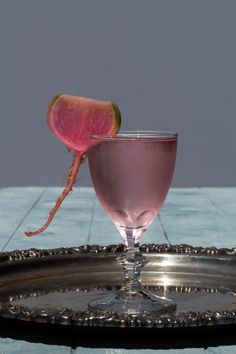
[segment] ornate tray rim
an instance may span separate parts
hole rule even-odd
[[[119,253],[124,251],[124,244],[100,245],[96,244],[94,245],[83,245],[76,247],[65,247],[45,249],[35,248],[26,249],[20,250],[16,250],[4,252],[0,252],[0,263],[6,261],[18,261],[27,259],[38,258],[43,258],[51,256],[57,256],[79,254],[86,254],[93,253],[91,254],[106,253]],[[141,252],[146,253],[159,253],[182,254],[207,255],[221,255],[232,256],[236,255],[236,247],[232,248],[218,248],[214,246],[208,247],[203,247],[201,246],[197,247],[186,244],[182,244],[174,245],[165,243],[159,244],[149,243],[151,244],[142,244],[140,247]]]
[[[221,310],[217,311],[209,311],[201,312],[191,311],[162,316],[153,317],[147,314],[135,317],[127,314],[120,315],[115,313],[100,313],[89,311],[77,311],[67,308],[63,308],[53,313],[44,309],[40,310],[33,310],[21,305],[14,306],[8,303],[0,305],[0,317],[40,323],[45,324],[52,324],[82,327],[115,327],[138,328],[176,328],[199,327],[226,325],[236,325],[236,306],[234,311]],[[27,260],[70,255],[107,253],[114,254],[122,252],[125,249],[122,243],[117,245],[109,245],[105,246],[97,245],[84,245],[76,247],[65,247],[49,249],[39,249],[33,248],[26,250],[17,250],[0,253],[0,265],[7,263],[15,263]],[[200,256],[204,255],[213,257],[216,256],[236,257],[236,248],[195,247],[185,244],[176,245],[166,244],[144,244],[139,247],[143,253],[170,254],[184,254]]]

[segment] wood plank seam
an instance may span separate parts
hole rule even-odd
[[[167,233],[165,229],[164,224],[160,215],[159,213],[158,216],[158,217],[162,231],[165,238],[167,242],[168,243],[170,244],[171,243],[168,237]]]
[[[206,354],[217,354],[217,350],[216,352],[213,348],[208,348],[204,350]]]
[[[89,224],[88,236],[87,240],[87,244],[89,244],[91,236],[92,225],[94,220],[95,211],[96,203],[96,196],[94,196],[94,200],[93,203],[91,216]]]
[[[44,188],[43,190],[33,203],[24,216],[18,224],[15,229],[11,234],[10,236],[4,245],[1,250],[3,252],[6,248],[14,236],[15,234],[23,223],[27,217],[37,204],[43,195],[46,189]]]
[[[225,214],[225,211],[221,209],[221,207],[217,205],[215,201],[206,193],[204,193],[204,190],[200,188],[200,191],[201,193],[205,198],[206,199],[212,203],[212,204],[215,208],[226,220],[230,225],[230,227],[231,225],[234,229],[235,227],[236,226],[228,216],[226,212]]]

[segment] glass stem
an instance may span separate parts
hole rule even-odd
[[[140,274],[142,268],[146,263],[146,259],[141,253],[139,249],[139,242],[135,241],[136,240],[135,235],[135,230],[129,229],[125,229],[127,245],[124,252],[119,259],[119,263],[123,265],[122,266],[124,271],[124,280],[122,286],[120,290],[120,294],[125,296],[130,295],[136,295],[141,292],[143,288],[141,283]]]

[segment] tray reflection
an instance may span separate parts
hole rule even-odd
[[[133,318],[114,314],[100,315],[87,311],[88,301],[104,292],[116,290],[120,285],[122,278],[122,271],[115,258],[123,251],[122,246],[84,246],[66,249],[13,251],[0,254],[0,336],[52,344],[61,344],[73,346],[84,346],[136,348],[167,348],[204,347],[225,344],[235,344],[236,310],[236,249],[195,248],[185,245],[143,245],[143,250],[149,261],[142,273],[142,279],[145,286],[161,296],[167,294],[177,302],[177,312],[171,316]]]
[[[133,317],[127,314],[121,316],[115,313],[109,313],[99,314],[88,310],[88,302],[106,292],[118,290],[122,280],[122,270],[115,258],[122,252],[122,247],[113,249],[109,246],[102,248],[98,246],[84,246],[74,249],[63,249],[47,251],[40,250],[20,251],[4,254],[0,258],[0,316],[27,321],[33,321],[43,323],[83,326],[127,327],[159,328],[209,326],[236,323],[236,258],[234,250],[196,249],[189,246],[159,247],[152,245],[143,245],[148,262],[141,275],[144,286],[161,296],[167,296],[177,302],[177,309],[175,313],[170,315],[166,314],[157,316],[145,315]]]

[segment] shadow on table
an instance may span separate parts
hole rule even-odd
[[[0,321],[0,337],[6,337],[17,340],[24,340],[30,342],[68,346],[75,348],[78,346],[82,347],[143,349],[171,349],[176,348],[178,349],[194,347],[198,348],[200,347],[204,348],[225,345],[231,345],[236,344],[236,336],[235,338],[236,324],[216,327],[177,328],[161,329],[132,328],[134,329],[121,328],[77,327],[39,324],[30,322],[25,322],[17,320],[11,320],[2,318]]]

